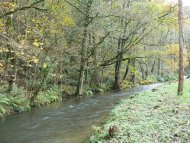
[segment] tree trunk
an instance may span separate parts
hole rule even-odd
[[[179,76],[178,91],[178,95],[182,95],[183,93],[184,75],[184,59],[183,54],[184,56],[184,51],[183,47],[184,49],[183,36],[183,17],[182,4],[182,0],[178,0],[178,10],[179,8],[178,14],[179,30]]]
[[[96,91],[97,89],[100,85],[99,74],[98,76],[97,66],[98,68],[97,61],[97,53],[96,40],[95,35],[92,35],[93,49],[93,54],[92,52],[93,60],[93,74],[92,81],[93,79],[92,83],[93,81],[93,86],[95,89]]]
[[[9,49],[9,58],[11,58],[10,63],[10,68],[11,66],[8,79],[8,92],[9,92],[13,91],[16,84],[15,81],[16,83],[16,76],[17,72],[16,67],[16,60],[15,53],[11,53],[11,49]]]
[[[85,21],[84,19],[84,24],[83,29],[84,27],[82,40],[81,47],[81,55],[80,53],[81,57],[80,68],[78,82],[76,90],[75,97],[82,95],[83,95],[83,89],[84,79],[84,75],[86,63],[87,45],[86,47],[87,42],[88,28],[88,27],[90,20],[89,18],[90,12],[91,7],[93,0],[89,0],[87,4],[86,12]]]
[[[122,62],[123,54],[122,52],[121,54],[121,50],[123,49],[124,44],[124,40],[120,37],[118,43],[118,56],[115,66],[115,80],[113,85],[113,89],[115,90],[119,90],[120,88],[120,71]]]
[[[149,74],[149,69],[147,61],[145,61],[145,68],[146,66],[145,75],[145,80],[146,80]]]
[[[136,71],[135,70],[136,62],[135,58],[133,58],[131,64],[133,68],[132,72],[131,73],[131,80],[130,80],[134,85],[135,83]]]
[[[157,75],[160,76],[161,64],[161,60],[159,56],[158,59],[158,66]]]
[[[129,59],[127,64],[125,73],[123,79],[124,80],[126,80],[129,70],[129,67],[131,60]]]
[[[151,73],[154,74],[155,64],[156,64],[156,60],[155,59],[151,69]]]
[[[124,30],[122,31],[121,31],[118,41],[118,48],[117,52],[118,56],[116,60],[115,69],[115,80],[113,85],[113,89],[115,90],[119,90],[120,88],[120,71],[122,63],[123,56],[124,52],[123,54],[122,51],[125,45],[126,40],[125,37],[126,33],[127,25],[125,17],[125,16],[124,14],[121,18],[120,20],[122,29]],[[126,1],[123,1],[121,11],[123,15],[124,13],[126,7],[126,3],[127,5]]]

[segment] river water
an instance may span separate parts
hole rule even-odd
[[[54,103],[50,105],[34,109],[34,110],[20,114],[14,115],[4,118],[0,120],[0,143],[79,143],[86,139],[90,135],[92,131],[92,125],[99,125],[104,119],[107,115],[121,99],[135,93],[147,90],[150,90],[159,86],[161,84],[152,84],[154,85],[142,86],[130,89],[126,91],[118,92],[111,92],[100,94],[95,96],[89,97],[84,98],[77,102],[73,99],[65,101],[61,103]]]

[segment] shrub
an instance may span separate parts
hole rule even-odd
[[[90,90],[85,90],[84,93],[84,95],[88,96],[92,96],[93,94],[94,93]]]
[[[132,82],[125,80],[123,81],[122,81],[120,85],[121,87],[121,89],[125,89],[133,87],[134,85]]]
[[[143,80],[142,80],[138,83],[141,85],[147,85],[152,84],[157,82],[155,81],[157,81],[155,77],[148,77],[147,79]]]
[[[179,76],[172,74],[171,75],[159,76],[157,76],[157,81],[161,82],[165,82],[175,80],[178,78],[175,78]]]
[[[13,108],[11,109],[15,112],[22,112],[30,110],[29,100],[25,97],[23,96],[14,97],[10,96],[9,99],[10,100],[9,105]]]
[[[62,85],[61,89],[63,90],[62,93],[67,96],[74,95],[75,93],[75,88],[77,87],[73,86],[67,85]]]
[[[49,104],[52,102],[57,101],[61,101],[62,99],[62,97],[60,95],[60,91],[58,87],[57,86],[53,86],[50,90],[48,90],[45,92],[40,92],[34,101],[34,105],[36,106],[40,106],[44,105]]]

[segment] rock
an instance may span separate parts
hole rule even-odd
[[[155,109],[156,109],[160,107],[161,106],[157,105],[152,108]]]
[[[110,137],[114,137],[116,134],[116,133],[118,130],[117,126],[114,125],[110,127],[108,131]]]
[[[155,88],[151,90],[153,91],[151,92],[155,92],[159,89]]]

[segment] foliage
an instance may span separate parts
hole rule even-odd
[[[161,76],[157,76],[157,81],[160,82],[165,82],[177,80],[177,75],[173,74],[169,75]]]
[[[22,112],[30,110],[29,101],[28,99],[22,96],[15,96],[15,97],[8,95],[1,94],[0,99],[0,111],[1,115],[5,115],[15,112]]]
[[[75,0],[71,1],[67,0],[54,0],[38,1],[30,0],[24,1],[20,1],[0,2],[0,76],[1,80],[0,84],[8,85],[2,93],[6,92],[6,96],[10,95],[12,104],[15,111],[22,112],[24,107],[28,110],[28,102],[24,103],[24,98],[37,106],[48,104],[54,101],[60,100],[60,94],[68,96],[73,95],[91,95],[96,92],[101,92],[111,90],[116,85],[122,89],[129,88],[139,83],[139,80],[144,79],[140,84],[149,84],[155,81],[146,77],[152,76],[157,77],[170,76],[171,72],[176,73],[178,70],[177,65],[178,59],[173,64],[173,57],[177,57],[178,51],[176,51],[177,41],[174,37],[177,33],[177,9],[172,5],[168,5],[162,1],[151,1],[145,0],[137,1],[115,0],[117,1],[94,0],[83,1]],[[188,65],[187,58],[187,54],[185,54],[186,62],[186,67]],[[57,85],[56,89],[52,89],[53,85]],[[4,113],[7,108],[1,110]]]
[[[57,86],[55,86],[45,92],[40,92],[34,102],[34,105],[37,106],[41,106],[49,104],[56,101],[61,101],[62,99],[62,97],[60,95],[60,91]]]
[[[0,116],[2,116],[10,114],[16,112],[22,112],[27,111],[31,109],[30,105],[30,101],[29,98],[25,97],[25,95],[23,94],[18,94],[18,93],[22,93],[22,89],[18,88],[17,92],[14,96],[11,95],[6,93],[2,94],[0,94]],[[59,101],[63,100],[60,94],[60,89],[56,86],[54,86],[45,92],[40,92],[39,95],[34,102],[36,106],[40,106],[48,104],[52,102]]]
[[[107,84],[101,84],[99,88],[97,90],[101,92],[108,91],[111,89],[111,85],[109,83]]]
[[[167,61],[167,65],[171,67],[170,68],[174,71],[176,71],[177,68],[178,70],[179,56],[179,46],[178,44],[175,44],[171,45],[167,45],[167,49],[166,54],[167,52],[167,59],[168,57]],[[184,49],[184,65],[186,68],[189,64],[188,57],[187,49]]]
[[[147,85],[152,84],[158,81],[158,80],[154,78],[156,77],[149,77],[151,76],[147,77],[147,79],[143,80],[142,80],[138,83],[141,85]]]
[[[134,85],[132,82],[125,80],[123,82],[122,80],[120,87],[121,85],[121,89],[125,89],[133,87]]]

